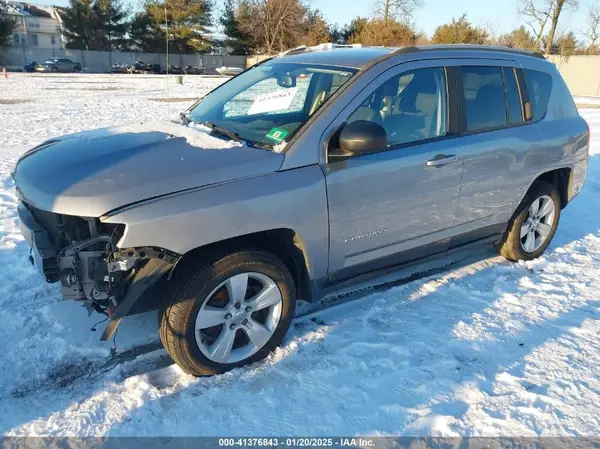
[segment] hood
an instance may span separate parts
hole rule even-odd
[[[188,189],[270,173],[279,169],[284,159],[282,154],[250,147],[210,135],[203,131],[170,122],[156,123],[101,129],[73,134],[50,140],[24,154],[18,161],[13,175],[19,194],[23,200],[37,208],[62,214],[89,217],[98,217],[114,209],[143,200]]]

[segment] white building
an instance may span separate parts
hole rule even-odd
[[[8,1],[8,12],[16,22],[16,26],[13,32],[12,42],[13,46],[20,46],[24,48],[56,49],[56,50],[64,48],[64,43],[61,31],[61,19],[56,9],[52,6],[43,5],[14,1]]]

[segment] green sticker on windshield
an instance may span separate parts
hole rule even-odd
[[[266,137],[278,143],[282,142],[288,135],[289,133],[288,131],[275,127],[270,130]]]

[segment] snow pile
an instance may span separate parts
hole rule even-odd
[[[195,126],[186,126],[169,121],[162,121],[116,127],[109,130],[113,134],[158,132],[166,134],[168,139],[176,137],[184,138],[189,145],[195,147],[203,149],[221,149],[232,148],[238,146],[242,146],[242,143],[231,140],[226,140],[210,135],[211,128]]]
[[[282,347],[263,362],[216,377],[197,379],[184,374],[175,366],[157,369],[155,362],[165,354],[159,349],[115,367],[105,363],[111,344],[99,342],[99,332],[88,331],[100,316],[87,317],[85,310],[74,303],[61,302],[56,286],[45,284],[27,262],[28,249],[16,227],[16,198],[9,174],[18,153],[50,137],[83,129],[157,118],[155,103],[147,98],[163,88],[164,78],[85,76],[86,82],[104,86],[118,79],[123,92],[85,93],[73,100],[73,94],[44,90],[54,78],[41,78],[11,75],[8,95],[33,97],[35,104],[0,105],[3,123],[0,133],[0,262],[2,269],[0,287],[0,433],[11,435],[334,435],[378,434],[451,436],[458,435],[577,435],[600,436],[600,235],[600,109],[582,110],[592,129],[592,152],[587,182],[580,196],[565,210],[555,239],[545,257],[533,262],[513,264],[494,256],[447,273],[370,295],[296,321]],[[121,351],[156,341],[156,313],[126,318],[116,340]],[[201,76],[191,90],[205,89]]]

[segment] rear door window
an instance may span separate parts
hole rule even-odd
[[[500,67],[464,67],[460,68],[460,78],[462,82],[466,121],[466,130],[470,132],[505,127],[507,114],[504,88],[501,69]]]
[[[548,106],[550,95],[552,88],[552,79],[551,75],[540,71],[528,69],[524,69],[525,78],[529,95],[530,101],[532,105],[533,115],[533,120],[536,121],[540,120],[545,116]]]
[[[503,68],[504,78],[506,90],[506,98],[508,113],[508,120],[509,124],[515,124],[522,123],[523,121],[522,103],[515,72],[513,68]]]

